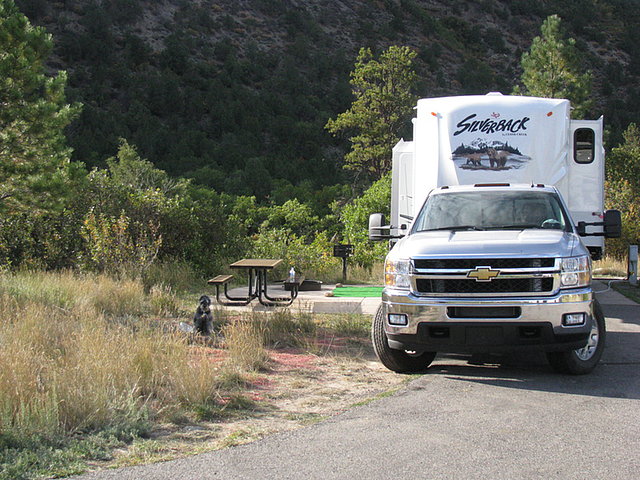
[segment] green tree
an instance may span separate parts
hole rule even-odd
[[[62,71],[52,77],[46,75],[44,63],[52,48],[52,38],[41,28],[33,27],[16,6],[13,0],[0,0],[0,197],[3,201],[0,208],[9,209],[36,205],[49,207],[59,201],[61,192],[65,191],[66,171],[71,151],[67,146],[63,130],[80,110],[79,105],[70,105],[65,102],[66,73]]]
[[[632,123],[623,134],[624,143],[617,147],[613,148],[607,157],[606,166],[606,172],[607,180],[615,182],[622,180],[628,181],[636,192],[640,195],[640,129],[636,124]]]
[[[623,134],[624,142],[617,147],[613,148],[607,157],[606,168],[607,181],[605,186],[606,207],[621,210],[623,229],[621,238],[606,241],[609,254],[619,258],[624,258],[628,249],[628,245],[640,243],[640,128],[632,123]]]
[[[179,180],[173,179],[164,171],[156,168],[150,161],[140,158],[135,146],[129,144],[126,139],[121,139],[117,157],[112,157],[107,160],[108,168],[112,178],[115,183],[132,191],[141,191],[154,190],[166,195],[184,194],[188,184],[188,180]]]
[[[328,121],[325,128],[335,135],[343,131],[354,133],[350,138],[352,149],[345,157],[345,167],[360,173],[365,172],[376,181],[391,169],[391,150],[408,124],[417,98],[412,92],[417,79],[412,63],[417,54],[408,47],[392,46],[381,54],[379,60],[375,59],[370,49],[361,48],[350,81],[355,98],[349,110]]]
[[[389,208],[391,201],[391,174],[386,174],[376,182],[360,196],[343,207],[340,217],[345,229],[343,233],[345,240],[355,245],[354,259],[357,263],[366,267],[372,267],[375,262],[383,260],[387,251],[387,246],[385,242],[372,243],[368,239],[368,221],[370,213],[379,212],[389,216]]]
[[[565,98],[571,101],[574,115],[579,118],[585,116],[591,105],[591,84],[592,76],[590,72],[585,72],[573,38],[566,39],[561,28],[561,18],[556,15],[551,15],[543,22],[540,36],[534,38],[530,50],[522,55],[521,64],[523,71],[521,79],[523,87],[516,86],[513,93],[550,98]]]

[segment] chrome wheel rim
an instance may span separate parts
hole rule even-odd
[[[583,361],[586,361],[592,358],[596,352],[599,340],[599,336],[598,323],[596,319],[592,317],[592,326],[587,344],[582,348],[574,351],[578,358]]]

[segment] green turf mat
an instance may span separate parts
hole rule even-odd
[[[333,297],[380,297],[382,293],[384,287],[353,287],[347,286],[345,287],[338,287],[333,290]]]

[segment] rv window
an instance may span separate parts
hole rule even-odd
[[[576,163],[583,164],[588,164],[593,162],[595,149],[595,133],[592,129],[586,128],[580,128],[574,131],[574,159]]]

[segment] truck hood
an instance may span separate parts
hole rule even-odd
[[[424,256],[429,257],[506,257],[512,256],[527,257],[567,257],[587,254],[588,252],[574,233],[554,230],[530,229],[526,230],[453,231],[433,231],[416,233],[405,237],[396,244],[390,253],[393,258],[408,258]]]

